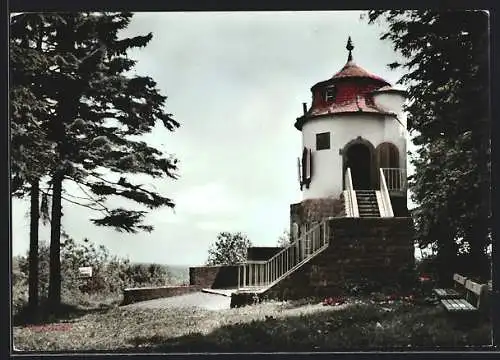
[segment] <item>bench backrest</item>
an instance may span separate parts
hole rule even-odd
[[[489,287],[485,284],[481,284],[474,282],[470,280],[467,280],[465,285],[467,293],[466,296],[466,300],[468,301],[479,309],[482,300],[488,288]],[[473,294],[476,299],[475,304],[471,301],[473,301]]]
[[[462,285],[465,285],[467,278],[459,274],[455,273],[453,276],[453,280],[458,283]]]

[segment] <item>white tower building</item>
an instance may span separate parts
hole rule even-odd
[[[296,120],[295,127],[302,133],[303,155],[298,159],[299,179],[304,201],[313,199],[338,198],[347,187],[346,180],[346,173],[349,168],[354,191],[379,190],[381,185],[380,168],[384,174],[387,187],[393,204],[395,216],[406,216],[406,120],[403,114],[403,104],[405,100],[405,92],[394,88],[385,80],[366,71],[355,63],[352,56],[353,47],[350,36],[346,47],[349,53],[347,62],[341,70],[330,78],[311,87],[312,103],[309,109],[303,104],[304,114]]]

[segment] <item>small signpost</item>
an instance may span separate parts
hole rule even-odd
[[[92,276],[92,267],[79,267],[79,274],[80,278],[91,278]]]

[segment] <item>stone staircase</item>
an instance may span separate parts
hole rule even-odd
[[[329,234],[328,223],[329,217],[316,224],[309,230],[299,238],[284,248],[268,260],[262,261],[249,260],[238,266],[238,292],[259,293],[264,292],[276,284],[281,280],[327,248],[329,243]]]
[[[359,217],[380,217],[381,215],[379,209],[376,195],[375,190],[356,190],[355,193],[359,211]]]
[[[263,294],[270,291],[283,280],[295,273],[322,252],[328,248],[330,239],[329,232],[329,221],[335,217],[329,217],[316,224],[302,236],[267,260],[259,261],[248,261],[239,265],[238,270],[238,284],[237,291],[232,294],[231,307],[250,303]],[[385,205],[388,197],[384,174],[380,169],[381,183],[381,190],[353,190],[351,173],[348,167],[345,177],[346,189],[342,192],[341,199],[344,204],[344,210],[339,218],[371,218],[392,217],[392,209],[389,202],[389,216]],[[379,202],[383,208],[379,210]]]

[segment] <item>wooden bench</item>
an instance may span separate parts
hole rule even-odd
[[[464,289],[467,279],[467,278],[459,274],[454,273],[453,277],[454,283],[454,289],[447,289],[441,288],[433,289],[434,293],[438,296],[439,299],[457,299],[462,297],[463,295]],[[457,286],[457,284],[459,285],[461,286]],[[457,289],[459,290],[461,291],[457,291]]]
[[[465,299],[462,298],[458,299],[442,299],[441,303],[445,308],[449,312],[458,313],[471,312],[475,312],[479,310],[484,298],[487,291],[488,286],[484,284],[477,283],[470,280],[466,280],[465,286],[466,294]]]

